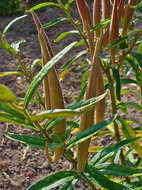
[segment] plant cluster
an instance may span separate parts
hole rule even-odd
[[[79,21],[71,17],[70,8],[74,0],[69,0],[65,3],[60,0],[56,2],[46,2],[35,6],[26,12],[31,14],[38,32],[38,36],[41,50],[41,59],[34,61],[30,69],[25,67],[21,60],[19,46],[24,41],[20,41],[10,44],[6,41],[6,34],[12,24],[28,15],[25,15],[17,18],[6,26],[2,33],[0,33],[0,46],[10,53],[16,56],[20,67],[20,71],[0,73],[1,78],[8,75],[22,75],[30,81],[29,87],[25,95],[24,99],[17,98],[6,86],[0,84],[0,120],[30,128],[34,132],[35,136],[4,133],[8,138],[19,141],[32,147],[44,149],[49,163],[55,163],[60,159],[62,155],[72,164],[72,170],[68,171],[60,171],[53,173],[31,185],[27,190],[32,190],[51,189],[60,185],[60,190],[69,190],[74,189],[76,184],[81,179],[85,180],[91,189],[101,189],[120,190],[141,189],[142,185],[142,159],[141,132],[142,128],[141,121],[129,120],[124,118],[120,112],[128,113],[128,107],[132,107],[142,113],[142,43],[141,41],[142,31],[133,26],[135,22],[141,22],[141,9],[142,3],[137,0],[101,0],[93,0],[93,15],[91,12],[86,0],[75,0],[76,5],[82,22],[83,30],[81,27]],[[67,52],[76,47],[85,46],[87,50],[78,52],[69,62],[62,65],[63,75],[71,64],[84,54],[89,55],[91,66],[84,74],[82,80],[82,88],[75,103],[67,107],[64,103],[64,99],[62,89],[59,78],[58,69],[56,65]],[[82,39],[77,42],[73,42],[60,51],[58,54],[54,55],[49,39],[45,32],[44,28],[52,26],[63,21],[69,21],[74,27],[76,31],[63,32],[56,40],[58,42],[68,35],[75,33],[79,35]],[[35,12],[36,10],[46,6],[60,7],[66,15],[66,17],[56,19],[44,25],[43,26]],[[109,146],[105,147],[91,147],[93,151],[97,152],[89,162],[88,159],[89,146],[92,139],[106,136],[104,135],[110,135],[115,137],[116,142]],[[135,86],[138,93],[139,102],[122,102],[122,96],[132,93],[124,87],[129,84]],[[38,113],[29,106],[34,102],[40,105],[42,111]],[[34,76],[33,68],[36,64],[40,64],[41,70]],[[111,113],[111,117],[107,118],[106,111],[109,106]],[[71,136],[73,129],[79,130],[77,134]],[[40,85],[43,90],[43,95],[39,93],[38,88]],[[137,127],[133,128],[133,123],[137,123]],[[77,153],[74,148],[77,147]],[[77,120],[75,116],[79,116]],[[105,100],[107,96],[108,101]]]

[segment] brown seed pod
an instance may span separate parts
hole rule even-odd
[[[94,118],[95,122],[94,123],[96,124],[104,120],[105,108],[105,98],[100,101],[96,103],[95,108],[95,116]],[[96,96],[98,96],[104,93],[105,91],[104,87],[104,83],[102,75],[100,68],[99,66],[98,69],[97,83]]]
[[[87,22],[90,27],[91,25],[92,27],[92,21],[90,12],[87,2],[84,0],[76,0],[77,7],[81,17],[83,24],[84,26],[84,22],[88,21]]]
[[[122,15],[124,11],[125,0],[120,0],[118,7],[118,12],[117,10],[118,14],[118,20],[120,21]]]
[[[101,20],[101,0],[94,0],[93,7],[93,26],[95,26],[99,24]],[[95,36],[98,37],[99,37],[100,31],[100,29],[96,29],[98,30],[95,30]]]
[[[115,0],[114,3],[113,9],[112,12],[112,18],[110,26],[109,37],[109,44],[112,45],[118,40],[118,32],[119,28],[118,23],[118,16],[117,12],[118,0]],[[112,47],[110,50],[112,64],[116,63],[115,62],[115,55],[116,47]]]
[[[88,84],[85,96],[85,100],[96,96],[97,85],[97,79],[98,73],[97,75],[98,67],[100,67],[99,63],[99,59],[98,55],[100,48],[100,42],[97,42],[95,49],[93,58],[92,63],[92,68],[90,72],[89,81],[88,79]],[[91,139],[88,140],[83,142],[78,145],[77,163],[77,169],[79,173],[80,173],[84,171],[85,164],[87,163],[88,157],[88,150],[90,142]],[[94,124],[94,109],[90,110],[92,111],[89,111],[81,116],[80,127],[80,132],[81,132],[90,127]]]
[[[48,96],[46,100],[45,98],[45,102],[48,98],[49,104],[48,106],[52,109],[60,108],[63,109],[64,107],[64,103],[61,89],[60,84],[58,79],[58,75],[55,68],[53,67],[48,74],[47,78],[45,78],[44,89],[45,95]],[[48,64],[48,62],[52,57],[52,51],[48,38],[43,30],[39,20],[35,13],[32,13],[33,17],[37,27],[39,39],[41,47],[41,51],[43,59],[43,65]],[[54,156],[50,156],[48,152],[48,143],[46,143],[47,145],[46,154],[49,162],[57,162],[59,159],[61,155],[63,150],[63,146],[55,149]],[[53,130],[54,134],[56,134],[60,139],[65,133],[66,127],[65,120],[63,120],[54,127]],[[47,104],[47,102],[44,103]]]
[[[102,14],[103,20],[104,20],[110,17],[111,15],[111,5],[109,0],[102,0]]]
[[[122,32],[122,37],[124,37],[126,33],[131,20],[135,9],[134,9],[129,6],[136,5],[136,0],[129,0],[125,10],[124,17],[123,27]]]

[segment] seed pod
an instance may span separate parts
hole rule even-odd
[[[92,21],[89,9],[87,2],[84,0],[76,0],[77,7],[82,20],[84,26],[84,24],[87,20],[88,25],[91,26],[92,26]]]
[[[94,0],[93,7],[93,26],[95,26],[99,24],[101,19],[101,0]],[[97,29],[95,32],[95,36],[98,37],[99,37],[100,31],[100,29]]]
[[[118,14],[118,20],[120,21],[122,15],[124,10],[125,0],[120,0],[118,7],[118,12],[117,10]]]
[[[103,20],[104,20],[110,17],[111,15],[111,5],[109,0],[102,0],[102,14]]]
[[[92,63],[92,68],[90,72],[89,81],[88,79],[88,84],[85,96],[85,100],[96,96],[97,82],[97,72],[99,65],[99,60],[98,55],[100,48],[100,42],[97,42],[93,58]],[[88,159],[88,150],[90,142],[91,139],[88,140],[83,142],[79,144],[78,148],[77,161],[77,168],[79,173],[83,172],[84,170],[85,165]],[[89,111],[81,116],[80,126],[79,131],[81,132],[88,128],[92,126],[94,122],[94,109],[90,110],[92,111]]]
[[[61,108],[62,110],[64,107],[64,103],[61,89],[57,73],[55,68],[53,67],[48,74],[48,76],[45,84],[48,84],[48,88],[45,86],[44,86],[46,93],[48,89],[48,91],[50,100],[50,105],[51,109]],[[48,38],[45,33],[41,26],[40,22],[37,22],[37,17],[35,13],[32,13],[34,20],[36,23],[37,28],[40,42],[41,47],[41,51],[43,59],[43,65],[48,64],[48,61],[51,59],[52,55],[52,51]],[[60,139],[65,133],[66,128],[65,121],[66,120],[63,120],[54,127],[53,130],[54,134],[56,134]],[[47,148],[46,150],[46,154],[49,162],[57,162],[59,159],[62,153],[63,149],[63,147],[56,148],[54,155],[54,156],[51,157],[48,152],[48,148],[47,144],[49,143],[46,143]]]
[[[92,26],[92,21],[88,5],[85,0],[76,0],[76,2],[78,9],[79,12],[82,20],[84,30],[86,31],[88,37],[88,41],[91,58],[93,56],[94,48],[94,37],[93,33],[90,32],[90,30]]]
[[[109,41],[110,45],[114,44],[118,39],[118,28],[119,30],[118,21],[117,8],[118,4],[118,0],[115,0],[114,3],[112,14],[112,18],[110,26],[109,37]],[[116,47],[112,47],[110,50],[112,64],[116,63],[115,62],[115,55]]]
[[[94,119],[95,121],[94,123],[96,124],[104,120],[105,108],[105,98],[100,101],[96,103],[95,108],[95,115]],[[98,68],[98,72],[97,70],[98,74],[97,79],[97,83],[96,96],[98,96],[104,93],[105,91],[104,87],[104,83],[102,75],[100,68],[99,66]]]
[[[124,37],[127,31],[127,29],[129,25],[133,15],[135,9],[134,9],[129,6],[136,5],[136,0],[129,0],[125,10],[124,19],[122,33],[122,37]]]

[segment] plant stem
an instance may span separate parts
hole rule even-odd
[[[28,71],[24,65],[21,60],[20,54],[19,52],[16,56],[17,59],[19,64],[21,67],[25,75],[25,76],[29,78],[30,82],[32,82],[33,78],[31,73]],[[41,103],[44,108],[45,106],[44,101],[43,100],[38,91],[39,90],[36,90],[36,94],[40,101],[40,103]]]
[[[117,108],[115,100],[114,85],[113,79],[111,77],[110,73],[109,68],[104,70],[106,71],[105,72],[107,76],[109,83],[110,85],[111,83],[110,92],[111,101],[112,109],[112,113],[113,115],[117,113]],[[117,123],[116,122],[115,120],[114,122],[114,127],[116,142],[120,142],[121,138],[119,131],[119,128]],[[122,165],[124,165],[124,156],[122,150],[120,156],[120,157]]]

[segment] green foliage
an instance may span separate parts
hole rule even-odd
[[[1,0],[0,3],[0,15],[4,16],[7,15],[11,15],[19,13],[20,9],[19,11],[19,0]]]

